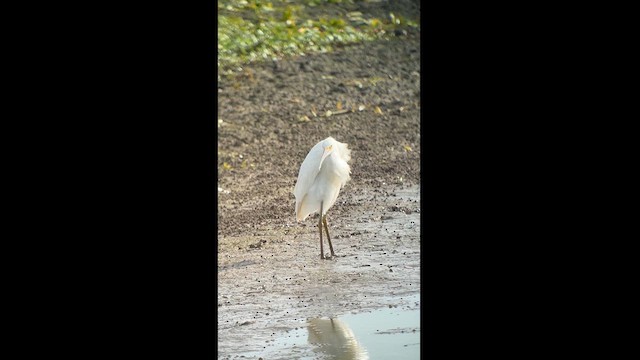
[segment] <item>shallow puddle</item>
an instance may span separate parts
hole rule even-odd
[[[416,294],[404,297],[400,301],[408,305],[380,309],[369,312],[353,314],[352,313],[332,318],[312,318],[307,320],[307,325],[296,329],[277,339],[271,341],[260,356],[264,359],[287,359],[291,358],[306,359],[342,359],[346,360],[405,359],[420,359],[420,295]]]

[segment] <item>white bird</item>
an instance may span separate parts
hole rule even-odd
[[[339,142],[329,136],[315,145],[310,151],[304,160],[300,168],[297,181],[293,192],[296,198],[296,218],[298,222],[303,221],[312,213],[317,212],[321,214],[319,222],[321,259],[325,259],[323,250],[322,231],[322,223],[324,225],[332,257],[335,255],[329,235],[326,217],[326,213],[335,203],[341,189],[350,178],[350,167],[348,163],[351,157],[347,144]]]

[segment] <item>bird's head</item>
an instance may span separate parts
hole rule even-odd
[[[333,152],[334,148],[332,144],[328,144],[330,145],[323,146],[324,151],[319,165],[319,171],[321,168],[322,164],[327,157]]]

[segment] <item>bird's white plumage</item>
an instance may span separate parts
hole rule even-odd
[[[345,143],[341,143],[329,136],[317,144],[312,148],[302,163],[294,190],[294,194],[296,198],[296,219],[303,222],[311,213],[319,212],[321,201],[323,206],[323,216],[335,202],[340,190],[350,178],[350,167],[348,163],[350,159],[350,151]]]

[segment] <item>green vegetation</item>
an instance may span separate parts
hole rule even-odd
[[[271,1],[253,0],[218,0],[218,67],[220,75],[229,75],[238,70],[242,64],[294,55],[303,55],[307,53],[332,51],[332,46],[371,40],[388,36],[391,31],[408,27],[418,27],[418,20],[410,20],[390,13],[384,18],[377,18],[358,12],[345,10],[346,5],[352,5],[357,0],[275,0]]]

